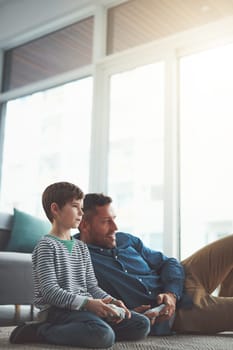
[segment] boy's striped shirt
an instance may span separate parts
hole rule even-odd
[[[34,284],[35,292],[34,303],[36,307],[43,309],[54,306],[71,309],[79,309],[87,298],[104,298],[110,296],[99,287],[95,276],[89,252],[86,244],[73,238],[73,246],[71,252],[62,240],[56,238],[50,235],[45,235],[39,242],[35,248],[32,255],[32,260]]]

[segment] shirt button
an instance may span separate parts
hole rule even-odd
[[[147,293],[151,294],[153,292],[150,291]]]
[[[128,272],[126,268],[125,270],[126,274]]]
[[[115,259],[119,258],[117,257],[119,256],[115,256]]]
[[[140,279],[139,277],[139,281],[142,281],[141,277]]]
[[[100,251],[103,251],[103,248],[101,248]]]

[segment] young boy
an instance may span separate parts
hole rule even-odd
[[[33,273],[35,288],[35,306],[40,309],[39,317],[40,322],[21,325],[15,328],[10,337],[11,343],[38,342],[45,342],[53,344],[85,347],[106,348],[112,346],[115,340],[137,340],[144,337],[149,333],[150,323],[144,315],[129,311],[121,301],[113,298],[98,286],[88,249],[85,243],[72,238],[70,229],[78,227],[82,217],[83,193],[77,186],[66,182],[58,182],[47,187],[44,192],[42,198],[43,207],[48,218],[52,224],[52,228],[49,234],[43,237],[34,249],[32,257]],[[122,308],[126,318],[120,318],[117,311],[113,309],[112,304]]]

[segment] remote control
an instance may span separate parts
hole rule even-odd
[[[109,304],[107,305],[113,309],[113,310],[117,312],[117,315],[114,314],[110,316],[110,315],[106,318],[109,320],[120,319],[124,319],[125,317],[125,311],[124,309],[120,307],[115,305],[116,304]]]
[[[159,313],[165,306],[165,304],[161,304],[144,312],[144,314],[150,313],[153,312],[158,312]]]

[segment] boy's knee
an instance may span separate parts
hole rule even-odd
[[[144,338],[149,334],[151,326],[150,324],[150,320],[145,315],[133,312],[132,311],[131,318],[130,320],[129,318],[128,328],[124,335],[124,339],[127,340],[139,340]]]
[[[149,334],[151,326],[149,318],[143,315],[139,315],[142,317],[138,320],[138,325],[136,326],[137,330],[137,333],[138,339],[146,337]]]
[[[106,348],[110,347],[114,344],[115,340],[115,334],[111,327],[110,327],[106,325],[106,327],[104,326],[98,327],[95,332],[92,332],[92,334],[90,336],[91,339],[93,344],[93,347],[98,348]]]

